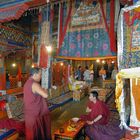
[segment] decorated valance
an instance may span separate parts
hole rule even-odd
[[[9,21],[17,19],[19,19],[21,16],[29,7],[27,4],[20,4],[6,8],[4,8],[0,9],[0,23]]]
[[[118,57],[114,56],[100,57],[87,57],[89,58],[81,57],[66,57],[62,56],[58,56],[55,58],[61,59],[74,60],[83,60],[81,61],[88,60],[95,60],[99,59],[103,60],[110,59],[114,60]]]
[[[9,7],[20,4],[24,4],[22,3],[33,1],[31,0],[0,0],[0,8],[5,8]]]
[[[13,20],[19,19],[25,11],[26,11],[30,8],[31,8],[45,4],[50,1],[48,0],[1,0],[0,3],[0,23],[5,22],[7,22]]]

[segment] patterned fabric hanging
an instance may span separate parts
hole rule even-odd
[[[63,57],[72,58],[86,58],[112,56],[116,56],[116,52],[113,52],[110,48],[110,42],[108,24],[106,24],[110,22],[110,16],[108,13],[110,10],[110,3],[106,2],[102,3],[96,2],[93,3],[89,1],[83,1],[85,2],[75,3],[78,5],[72,4],[72,12],[66,33],[59,52],[59,56],[63,58]],[[58,40],[60,44],[62,38]],[[60,23],[61,21],[63,19],[60,19]],[[113,21],[111,25],[114,24]],[[64,10],[60,11],[63,12],[63,11]],[[101,12],[104,11],[106,12]]]
[[[2,9],[1,7],[0,12],[0,23],[9,21],[17,19],[19,19],[22,15],[29,7],[27,4],[19,4],[12,6],[9,8],[10,7],[6,8],[5,8]]]

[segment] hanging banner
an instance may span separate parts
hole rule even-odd
[[[50,22],[46,21],[44,21],[41,26],[41,44],[43,44],[47,46],[48,45],[50,45]]]
[[[127,7],[122,9],[120,15],[120,17],[118,25],[118,59],[119,69],[129,69],[136,68],[140,67],[140,38],[139,40],[140,34],[140,22],[139,18],[140,16],[139,12],[136,12],[135,9],[137,9],[140,5],[140,4],[136,4],[133,6]]]
[[[42,69],[42,82],[41,85],[42,83],[42,88],[47,89],[49,88],[49,68],[45,68],[47,69]]]
[[[72,4],[72,13],[71,17],[69,21],[69,25],[59,52],[59,57],[66,58],[76,58],[74,59],[83,58],[103,57],[110,56],[108,57],[116,56],[116,52],[112,51],[110,48],[110,40],[109,35],[107,29],[107,25],[110,21],[110,3],[105,1],[101,4],[97,1],[98,2],[87,1],[77,2],[76,0],[76,2]],[[61,28],[63,29],[64,24],[63,23],[60,29],[61,32]],[[63,15],[62,22],[64,17],[65,20],[65,14],[61,14]],[[61,11],[61,12],[65,11],[65,8]],[[59,40],[60,42],[61,40],[61,34]]]
[[[42,68],[47,68],[48,64],[48,54],[45,46],[43,44],[40,49],[40,59],[39,66]]]

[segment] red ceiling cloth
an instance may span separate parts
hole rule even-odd
[[[18,5],[11,6],[6,8],[0,9],[0,23],[5,22],[11,21],[12,20],[19,19],[26,10],[28,10],[29,6],[26,4],[16,4]]]
[[[27,6],[28,4],[30,8],[43,5],[47,3],[48,2],[50,1],[48,0],[33,0],[29,2],[26,2]]]
[[[23,4],[16,4],[12,6],[10,6],[6,5],[8,6],[4,8],[0,8],[0,23],[7,22],[13,20],[19,19],[25,11],[26,11],[30,8],[40,6],[45,4],[50,1],[48,0],[32,0],[32,1],[21,3]]]

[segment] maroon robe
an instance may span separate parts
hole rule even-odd
[[[88,115],[82,115],[81,118],[86,121],[88,120],[89,121],[93,121],[98,115],[102,115],[102,118],[98,121],[93,124],[100,124],[104,125],[108,123],[109,117],[109,110],[105,104],[104,102],[98,100],[96,101],[98,102],[94,103],[91,101],[89,101],[88,105],[87,105],[89,109],[90,107],[91,111]]]
[[[124,136],[124,132],[126,131],[120,129],[119,127],[119,123],[115,124],[111,124],[107,123],[109,122],[109,110],[105,104],[101,101],[97,100],[97,101],[94,105],[94,103],[90,101],[88,104],[88,106],[92,111],[86,115],[82,115],[81,118],[82,120],[89,121],[93,121],[98,115],[102,115],[102,118],[96,122],[91,125],[88,125],[88,123],[85,127],[85,131],[86,135],[91,139],[89,140],[119,140]]]
[[[51,128],[50,113],[48,109],[47,103],[46,102],[44,98],[38,94],[32,92],[32,86],[33,82],[36,82],[31,78],[29,78],[25,84],[24,87],[24,103],[25,121],[25,128],[26,140],[50,140],[51,138]]]

